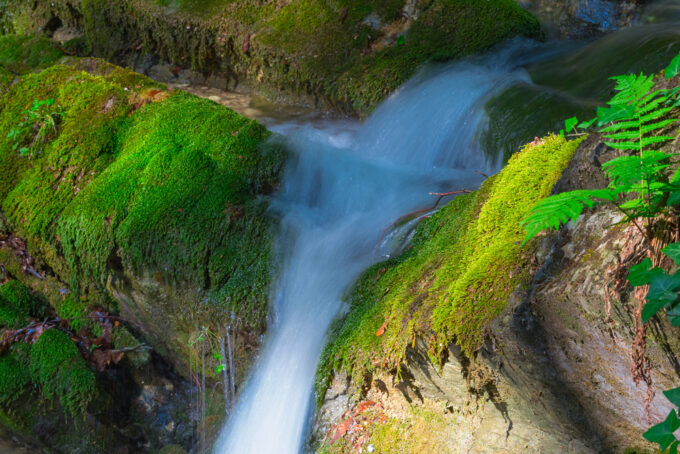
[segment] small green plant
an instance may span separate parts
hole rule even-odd
[[[674,138],[663,133],[665,129],[677,122],[677,118],[665,118],[678,103],[676,99],[680,90],[653,90],[653,76],[633,75],[615,77],[617,94],[608,102],[608,106],[598,109],[597,118],[577,126],[578,120],[574,118],[565,121],[565,130],[569,132],[577,127],[589,128],[597,119],[600,132],[604,135],[606,144],[615,149],[627,151],[632,150],[637,154],[618,157],[603,164],[603,169],[611,182],[606,189],[570,191],[549,197],[539,202],[522,223],[527,233],[525,242],[546,229],[558,229],[561,224],[578,218],[585,207],[590,208],[604,202],[614,203],[624,215],[622,222],[634,222],[648,239],[650,233],[651,219],[669,212],[669,207],[680,205],[680,173],[669,174],[668,168],[675,164],[678,154],[650,149]],[[640,217],[646,221],[646,229],[636,223]]]
[[[49,99],[45,100],[34,100],[31,106],[24,114],[23,121],[18,125],[10,130],[7,137],[13,144],[13,150],[18,151],[23,157],[34,152],[41,152],[40,147],[50,141],[57,134],[59,121],[62,114],[54,105],[54,99]]]
[[[641,313],[641,318],[644,324],[663,309],[674,327],[680,325],[680,271],[670,274],[659,267],[652,267],[652,260],[647,258],[638,265],[631,267],[628,277],[630,284],[635,287],[648,286],[646,301]],[[664,421],[652,427],[643,434],[644,438],[659,445],[662,452],[677,454],[680,441],[676,439],[674,432],[680,428],[680,422],[677,411],[673,408]],[[680,243],[673,243],[663,249],[664,254],[672,260],[676,266],[680,266]],[[669,401],[676,406],[680,406],[680,387],[663,392]]]
[[[673,326],[680,326],[680,286],[680,271],[670,274],[659,267],[653,267],[651,258],[645,258],[642,262],[630,268],[628,279],[631,285],[636,287],[648,285],[649,289],[646,298],[646,303],[643,308],[641,315],[643,323],[648,321],[656,314],[664,309]],[[664,254],[672,259],[676,266],[680,266],[680,243],[673,243],[663,249]]]

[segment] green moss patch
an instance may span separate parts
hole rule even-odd
[[[497,175],[487,180],[477,192],[458,197],[419,225],[411,248],[400,257],[375,265],[362,276],[350,298],[352,308],[347,317],[333,327],[333,339],[325,349],[317,378],[318,391],[324,391],[333,371],[341,368],[351,372],[354,382],[360,383],[365,372],[384,367],[399,367],[407,346],[419,335],[429,340],[433,359],[453,339],[470,355],[482,345],[487,325],[505,308],[508,297],[515,287],[529,283],[529,262],[533,244],[521,245],[524,235],[520,222],[537,201],[547,196],[561,175],[580,142],[549,136],[541,145],[529,145],[510,159],[506,168]]]
[[[50,329],[41,335],[37,342],[31,347],[30,362],[30,369],[33,379],[40,384],[42,393],[47,398],[58,398],[64,409],[72,415],[79,415],[84,413],[90,401],[94,398],[96,389],[95,375],[82,357],[76,346],[67,334],[57,329]]]
[[[29,318],[40,318],[44,313],[44,303],[34,296],[31,292],[25,285],[18,281],[13,280],[1,285],[0,286],[0,325],[10,328],[20,328],[24,326]]]
[[[266,213],[267,201],[262,197],[275,189],[286,155],[279,146],[265,144],[270,134],[263,126],[213,102],[182,92],[169,93],[147,78],[95,59],[66,59],[67,65],[56,65],[41,72],[22,76],[0,99],[0,209],[4,212],[10,229],[40,251],[40,256],[79,297],[86,294],[93,305],[106,302],[106,281],[111,274],[151,275],[156,284],[193,294],[187,304],[231,309],[245,322],[260,329],[266,321],[272,221]],[[20,123],[33,100],[54,99],[54,109],[58,111],[57,135],[24,156],[13,149],[8,133]],[[172,314],[184,312],[177,307]]]
[[[10,404],[23,395],[30,383],[30,375],[25,367],[11,354],[6,354],[0,357],[0,402],[3,404]]]
[[[43,35],[38,34],[36,35],[0,35],[0,64],[15,73],[23,73],[28,72],[34,69],[43,68],[51,65],[64,56],[63,51],[58,48],[56,44]]]
[[[18,23],[28,16],[38,26],[57,16],[63,23],[83,30],[95,55],[121,62],[138,52],[156,54],[168,61],[208,73],[221,72],[232,84],[247,80],[264,93],[278,94],[280,90],[310,99],[321,100],[342,110],[367,113],[390,93],[414,74],[424,62],[454,59],[486,50],[503,40],[516,35],[535,37],[541,36],[538,21],[513,0],[433,0],[417,2],[414,11],[407,12],[405,0],[349,0],[329,1],[295,0],[284,2],[193,0],[122,0],[115,2],[104,0],[42,0],[28,6],[12,1]],[[21,24],[14,29],[25,29]]]

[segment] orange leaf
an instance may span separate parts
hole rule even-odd
[[[387,325],[387,321],[385,321],[381,326],[377,332],[376,331],[376,336],[382,336],[384,333],[386,329]]]

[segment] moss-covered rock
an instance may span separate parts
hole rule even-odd
[[[83,296],[90,306],[102,306],[146,327],[151,335],[149,341],[185,372],[189,361],[188,339],[204,325],[219,332],[234,313],[245,330],[263,331],[266,319],[268,289],[271,278],[270,261],[272,219],[266,214],[266,197],[276,186],[286,156],[279,146],[267,144],[270,133],[262,126],[212,102],[181,92],[170,93],[152,80],[95,59],[64,59],[63,64],[19,77],[0,98],[0,205],[6,229],[26,240],[31,253],[45,270],[47,280],[24,279],[48,295],[54,307],[69,314],[88,309],[77,305]],[[53,100],[48,114],[55,117],[56,131],[45,143],[33,140],[38,124],[13,135],[8,134],[27,118],[25,113],[35,101]],[[9,268],[18,268],[10,250],[3,251]],[[65,304],[63,295],[70,290],[73,298]],[[17,150],[17,144],[30,150],[22,155]]]
[[[23,73],[36,68],[44,68],[53,64],[64,55],[63,51],[59,49],[55,43],[51,41],[45,36],[41,34],[35,35],[0,35],[0,65],[4,66],[6,69],[16,73]]]
[[[429,339],[432,358],[436,359],[443,348],[454,339],[468,355],[481,346],[488,325],[504,308],[511,292],[519,285],[527,285],[530,277],[528,265],[533,244],[522,245],[524,233],[519,223],[539,199],[548,196],[581,141],[566,141],[561,137],[549,136],[540,143],[527,145],[521,152],[512,157],[504,170],[484,183],[479,191],[459,197],[419,225],[411,248],[400,257],[374,266],[363,275],[350,299],[352,309],[345,319],[337,323],[334,329],[336,338],[325,349],[317,383],[322,394],[333,369],[344,369],[352,372],[354,383],[361,383],[367,371],[400,366],[407,347],[418,337]]]
[[[19,328],[24,326],[29,318],[40,318],[44,313],[45,303],[31,293],[30,289],[20,282],[15,279],[4,284],[0,285],[0,326],[11,328]]]
[[[426,0],[411,2],[400,0],[343,0],[339,2],[299,0],[282,3],[263,3],[252,0],[242,0],[231,2],[175,0],[127,0],[116,2],[100,0],[72,0],[38,1],[31,5],[17,0],[8,0],[7,10],[17,32],[27,29],[24,23],[35,23],[34,28],[49,29],[58,17],[60,23],[83,30],[95,55],[133,64],[140,52],[154,54],[165,60],[208,73],[222,73],[231,89],[244,82],[256,91],[277,98],[283,93],[302,101],[351,112],[367,113],[413,74],[426,61],[458,58],[485,50],[503,40],[516,35],[535,37],[541,35],[537,20],[512,0],[475,1],[471,0]]]
[[[31,380],[30,374],[24,365],[17,361],[14,355],[7,354],[0,356],[0,401],[4,404],[11,404],[14,400],[18,399],[26,392]]]
[[[87,406],[93,398],[95,393],[95,377],[93,372],[86,363],[75,344],[66,333],[56,329],[50,329],[43,333],[31,348],[30,361],[31,374],[35,381],[40,384],[42,395],[47,398],[58,398],[63,408],[73,415],[79,415],[85,412]]]

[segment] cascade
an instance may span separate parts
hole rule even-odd
[[[389,99],[362,125],[350,121],[279,125],[272,128],[285,136],[289,146],[294,152],[284,176],[284,185],[272,205],[283,220],[278,245],[283,269],[272,296],[273,322],[257,363],[216,446],[216,453],[274,454],[298,453],[302,449],[308,420],[316,365],[329,324],[343,310],[343,294],[365,268],[390,253],[384,242],[378,247],[384,230],[403,214],[432,205],[435,199],[429,193],[477,187],[483,178],[476,172],[494,173],[500,164],[486,161],[475,140],[485,126],[484,103],[496,92],[512,82],[527,77],[523,71],[509,71],[507,62],[516,49],[509,48],[484,59],[452,64],[425,72],[408,83]]]

